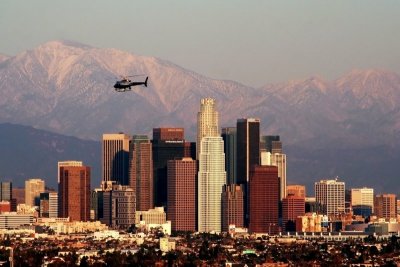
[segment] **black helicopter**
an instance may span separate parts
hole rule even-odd
[[[145,85],[143,86],[147,87],[147,84],[148,78],[147,76],[144,82],[135,82],[129,79],[129,77],[141,76],[143,75],[134,75],[132,76],[122,76],[122,80],[116,81],[116,83],[114,85],[115,91],[120,92],[130,91],[132,86]]]

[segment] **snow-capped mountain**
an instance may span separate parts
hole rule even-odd
[[[28,125],[58,133],[82,138],[100,140],[101,133],[122,131],[131,134],[150,134],[153,127],[185,127],[187,139],[195,140],[196,116],[199,109],[199,102],[202,97],[212,97],[217,99],[221,127],[235,126],[237,118],[248,117],[261,118],[262,134],[280,134],[285,146],[307,152],[340,148],[363,149],[370,147],[400,147],[400,75],[382,70],[355,70],[334,81],[327,81],[320,77],[316,77],[279,84],[270,84],[257,89],[232,81],[215,80],[186,69],[167,61],[152,57],[141,56],[115,49],[102,49],[67,41],[53,41],[14,56],[0,56],[0,123],[4,122]],[[145,74],[134,79],[140,80],[149,75],[148,88],[134,87],[131,92],[119,93],[114,91],[113,85],[120,75],[131,75]]]

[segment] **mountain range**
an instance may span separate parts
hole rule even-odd
[[[314,181],[338,175],[352,186],[373,186],[380,190],[399,190],[397,183],[399,168],[397,164],[400,152],[400,75],[386,70],[354,70],[334,81],[327,81],[317,76],[302,80],[276,84],[268,84],[258,89],[235,82],[212,79],[158,58],[141,56],[115,49],[102,49],[68,41],[52,41],[14,56],[0,56],[0,123],[9,123],[25,125],[64,135],[99,141],[103,132],[125,132],[129,134],[150,134],[153,127],[185,127],[187,140],[195,140],[196,120],[200,99],[204,97],[216,98],[221,127],[235,126],[237,118],[248,117],[258,117],[261,121],[261,132],[265,135],[280,135],[288,158],[288,182],[300,182],[312,187]],[[116,93],[112,87],[119,75],[143,74],[149,76],[148,88],[136,87],[130,92]]]

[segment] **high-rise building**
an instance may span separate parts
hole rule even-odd
[[[167,219],[171,221],[173,231],[196,231],[196,212],[197,208],[196,203],[197,193],[197,162],[191,158],[184,158],[180,160],[169,160],[167,166],[168,174],[168,178]]]
[[[185,151],[184,128],[154,128],[153,133],[152,148],[154,179],[154,202],[155,206],[166,206],[167,202],[167,183],[168,185],[167,164],[168,160],[180,159],[184,157]]]
[[[372,188],[362,187],[364,188],[355,188],[351,189],[351,205],[353,212],[354,215],[360,215],[364,217],[367,217],[371,215],[374,209],[374,189]]]
[[[75,161],[69,160],[71,161],[59,161],[58,163],[58,167],[57,171],[58,175],[58,184],[60,181],[60,167],[77,166],[83,166],[83,165],[82,161]]]
[[[12,189],[13,191],[12,182],[8,181],[6,182],[0,182],[0,201],[11,201],[11,199],[13,198]]]
[[[253,165],[250,170],[249,193],[249,231],[253,233],[277,233],[279,230],[279,187],[278,168],[275,166],[269,166]]]
[[[129,185],[129,148],[130,138],[128,135],[121,133],[117,134],[103,134],[102,145],[102,181],[115,181],[122,185]]]
[[[244,209],[245,223],[247,227],[248,224],[249,216],[248,211],[248,207],[249,199],[250,195],[248,191],[248,187],[250,172],[250,168],[254,165],[260,165],[260,120],[255,118],[246,118],[242,119],[237,119],[237,151],[236,178],[237,184],[243,184],[246,199],[244,203],[245,204]]]
[[[125,186],[114,183],[103,188],[106,190],[102,192],[102,200],[103,206],[102,211],[102,217],[99,218],[101,222],[106,224],[114,228],[126,229],[135,223],[136,202],[134,190],[129,186]]]
[[[63,218],[70,217],[71,221],[88,221],[90,218],[90,186],[91,172],[90,167],[86,166],[62,166],[60,169],[60,182],[58,186],[59,209],[58,213],[59,217]]]
[[[235,184],[236,182],[236,161],[237,161],[236,157],[237,153],[236,148],[236,142],[237,134],[236,129],[237,128],[233,127],[222,128],[222,135],[221,135],[224,141],[225,164],[225,168],[227,173],[227,184]]]
[[[211,98],[203,98],[200,102],[200,110],[197,116],[197,140],[196,145],[197,153],[197,159],[199,159],[200,150],[201,148],[200,143],[203,137],[208,137],[213,136],[211,137],[219,136],[219,122],[218,113],[216,110],[216,103],[215,99]]]
[[[198,187],[198,232],[208,232],[212,231],[221,232],[221,199],[222,187],[226,184],[225,160],[225,156],[223,150],[223,142],[222,137],[203,137],[201,143],[199,158]]]
[[[39,215],[40,217],[51,218],[57,218],[58,216],[58,193],[56,192],[42,192],[44,193],[40,193],[40,207],[39,211],[40,211]]]
[[[154,198],[153,175],[152,147],[152,145],[150,141],[146,135],[134,135],[131,142],[130,149],[130,181],[129,185],[133,188],[136,196],[136,210],[141,211],[145,211],[150,209],[154,206],[153,202]]]
[[[40,204],[40,193],[45,192],[45,184],[44,180],[36,178],[32,179],[30,179],[26,181],[25,182],[25,204],[33,207],[34,206],[39,206]]]
[[[306,196],[306,190],[304,185],[287,185],[287,196],[293,195],[291,196],[301,197],[305,198]]]
[[[227,232],[229,231],[229,225],[235,225],[235,227],[244,227],[244,192],[243,190],[244,186],[242,185],[229,184],[223,186],[222,195],[222,231]]]
[[[322,211],[325,215],[332,216],[336,216],[345,212],[345,183],[341,181],[337,179],[325,180],[320,180],[319,182],[315,182],[315,192],[316,202],[321,205]]]
[[[291,232],[296,231],[296,218],[299,216],[303,216],[305,213],[305,198],[300,196],[288,195],[287,197],[283,198],[282,203],[282,220],[283,228],[285,232]]]
[[[287,196],[286,189],[286,154],[274,153],[272,153],[271,156],[271,165],[273,166],[277,166],[278,168],[278,175],[280,182],[280,200],[282,201],[283,198]]]
[[[392,218],[396,218],[397,216],[397,198],[395,194],[380,194],[375,196],[374,205],[374,214],[379,218],[383,218],[388,220]]]
[[[277,153],[283,153],[282,147],[282,143],[280,140],[280,136],[273,136],[269,135],[271,136],[261,136],[260,141],[261,150],[262,149],[264,149],[272,154]]]

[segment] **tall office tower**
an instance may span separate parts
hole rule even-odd
[[[40,214],[39,212],[40,217],[51,218],[57,218],[58,216],[58,193],[56,192],[42,192],[44,193],[40,193],[40,210],[39,208]]]
[[[272,153],[271,156],[271,165],[279,167],[278,168],[278,176],[280,180],[280,200],[282,201],[283,198],[287,196],[286,189],[286,180],[287,182],[286,175],[286,154],[274,153]]]
[[[213,136],[211,137],[219,136],[219,122],[218,113],[216,110],[216,103],[215,99],[209,98],[203,98],[200,102],[200,110],[197,116],[197,140],[196,144],[197,154],[197,160],[199,157],[201,146],[200,144],[203,137],[208,137]]]
[[[372,188],[362,187],[364,188],[355,188],[351,189],[351,204],[354,216],[355,215],[360,215],[364,217],[367,217],[371,215],[374,209],[374,189]]]
[[[102,147],[102,181],[116,181],[122,185],[129,185],[129,148],[130,138],[128,135],[121,133],[117,134],[103,134]]]
[[[33,207],[34,206],[39,206],[40,202],[40,193],[45,192],[45,184],[44,180],[40,179],[36,178],[38,179],[30,179],[26,181],[25,182],[25,204]]]
[[[197,173],[197,162],[191,158],[184,158],[180,160],[169,160],[167,168],[168,172],[168,186],[167,219],[171,221],[173,231],[196,231],[196,209],[197,211],[196,201],[197,183],[196,179]]]
[[[130,181],[129,185],[133,188],[136,196],[136,210],[143,211],[151,209],[154,205],[154,201],[153,172],[152,149],[152,145],[150,141],[146,135],[134,135],[131,142],[130,153]]]
[[[83,165],[82,161],[59,161],[58,163],[58,167],[57,171],[58,175],[58,184],[60,181],[60,167],[77,166],[83,166]]]
[[[223,142],[222,137],[203,137],[201,143],[199,158],[198,187],[198,232],[208,232],[212,231],[221,232],[221,199],[222,187],[226,184],[225,160],[225,156],[223,150]]]
[[[261,136],[260,141],[260,143],[261,149],[265,149],[267,152],[271,152],[272,154],[277,153],[283,153],[282,147],[282,143],[280,140],[280,136]]]
[[[189,157],[193,159],[196,159],[196,142],[191,142],[185,141],[184,146],[184,157]]]
[[[13,193],[12,195],[13,190],[12,186],[12,182],[8,181],[9,182],[0,182],[0,201],[10,201],[10,203],[13,197]]]
[[[70,217],[71,221],[88,221],[90,218],[90,189],[91,169],[87,166],[62,166],[60,169],[60,181],[58,185],[59,210],[58,211],[59,217],[63,218]]]
[[[293,195],[291,196],[301,197],[305,198],[306,196],[306,190],[304,185],[287,185],[287,196]]]
[[[236,180],[238,184],[243,184],[244,186],[245,197],[246,197],[244,209],[245,225],[248,225],[249,215],[248,211],[249,199],[250,195],[248,191],[248,187],[249,179],[250,168],[254,165],[260,165],[260,120],[253,118],[237,119],[237,149]]]
[[[168,160],[179,159],[184,157],[185,151],[184,128],[154,128],[153,133],[152,148],[153,162],[154,194],[154,202],[155,206],[166,206],[167,202],[167,186],[168,182],[167,169],[167,164]]]
[[[279,187],[278,168],[275,166],[269,166],[253,165],[250,170],[249,193],[249,232],[256,233],[277,233],[279,230],[279,223],[278,219],[279,215]]]
[[[227,232],[229,231],[229,225],[235,225],[235,227],[244,227],[244,186],[242,185],[229,184],[223,186],[222,195],[222,231]]]
[[[112,183],[103,188],[105,189],[102,193],[102,216],[99,218],[101,222],[115,228],[126,229],[130,226],[135,223],[136,201],[135,197],[135,193],[132,187],[128,186],[124,186],[114,183]]]
[[[233,127],[222,128],[222,137],[224,141],[225,164],[225,168],[227,172],[227,184],[235,184],[236,182],[236,152],[236,142],[237,134],[236,129],[237,128]]]
[[[282,220],[283,228],[285,232],[291,232],[296,231],[296,218],[299,216],[303,216],[305,213],[305,198],[300,196],[288,195],[287,197],[283,198],[282,203]]]
[[[316,201],[322,208],[323,213],[329,216],[335,216],[341,214],[345,212],[345,183],[340,181],[339,182],[337,178],[332,180],[320,180],[319,182],[315,182],[315,193]]]
[[[384,218],[388,220],[392,218],[396,218],[397,216],[397,199],[395,194],[381,194],[375,196],[374,205],[374,214],[379,218]]]

